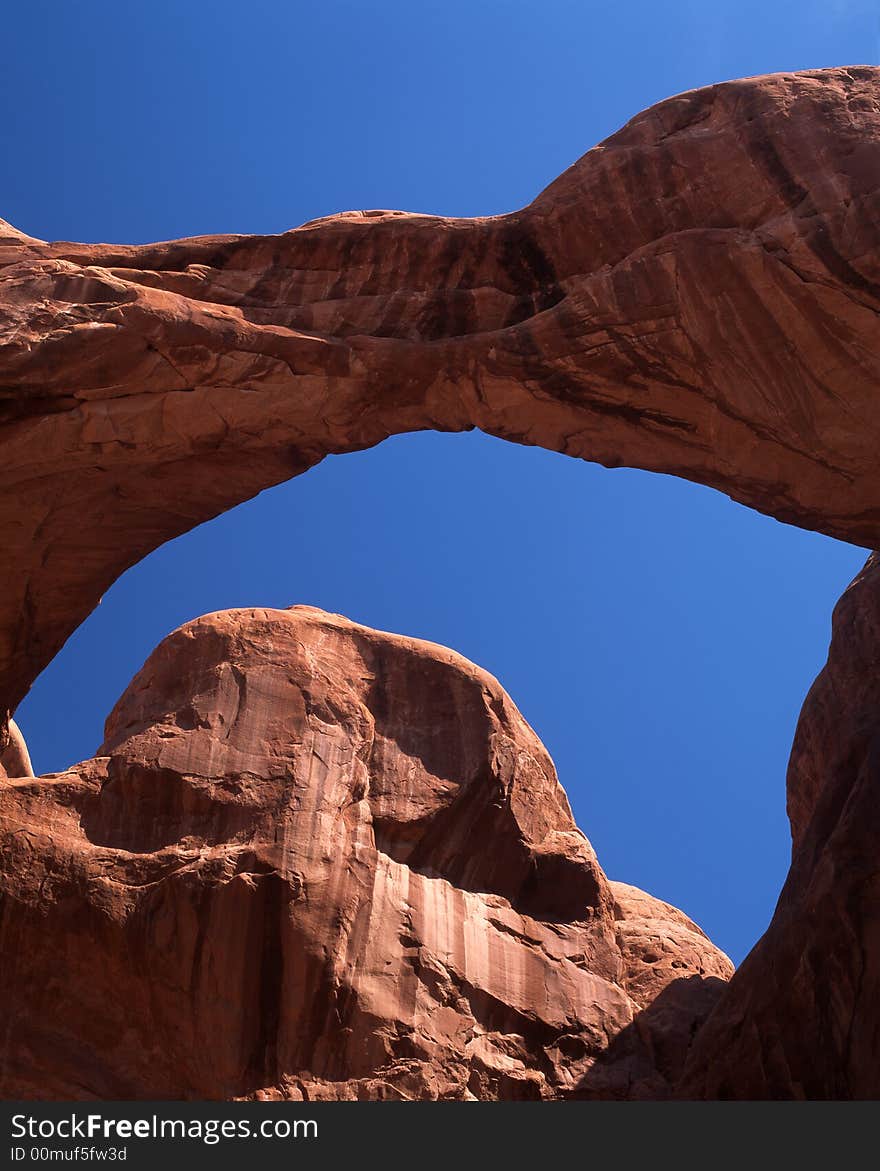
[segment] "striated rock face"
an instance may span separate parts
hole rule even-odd
[[[467,1098],[664,1097],[680,1074],[693,1036],[732,972],[731,964],[681,912],[629,886],[608,882],[572,815],[547,753],[494,678],[446,649],[365,628],[308,607],[286,611],[244,610],[209,615],[180,629],[160,645],[114,709],[98,756],[62,775],[11,781],[0,788],[0,933],[4,954],[0,1094],[4,1097],[343,1097]]]
[[[276,237],[223,236],[137,246],[40,242],[0,224],[0,523],[10,566],[0,601],[0,708],[13,711],[32,681],[120,573],[162,542],[337,452],[354,451],[406,430],[479,428],[501,437],[616,466],[626,464],[697,479],[779,518],[873,547],[880,523],[877,387],[880,376],[880,106],[877,68],[861,67],[748,79],[679,95],[648,110],[587,154],[523,210],[495,218],[464,220],[378,211],[331,216]]]

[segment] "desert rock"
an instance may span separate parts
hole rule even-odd
[[[0,788],[0,931],[4,952],[0,1094],[5,1097],[196,1098],[526,1098],[668,1096],[695,1032],[732,973],[728,959],[680,912],[631,888],[609,883],[572,815],[547,753],[495,679],[447,649],[371,630],[308,607],[285,611],[249,610],[211,614],[178,630],[159,646],[110,715],[99,755],[64,774],[9,782]],[[662,996],[666,1007],[640,1030],[639,1019]]]
[[[525,208],[507,215],[467,220],[373,210],[332,216],[274,237],[214,236],[138,246],[42,242],[0,225],[0,517],[10,569],[0,600],[0,710],[13,711],[34,679],[121,572],[164,541],[317,463],[326,455],[363,449],[401,431],[481,429],[493,435],[613,466],[630,465],[701,481],[778,518],[872,547],[877,542],[880,490],[877,471],[880,277],[880,69],[861,67],[747,79],[678,95],[644,112],[584,156]]]
[[[6,725],[5,734],[5,744],[0,739],[0,779],[33,776],[33,771],[27,746],[24,737],[14,720],[10,719]]]

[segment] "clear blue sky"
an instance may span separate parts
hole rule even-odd
[[[19,713],[38,770],[58,769],[95,751],[109,707],[154,645],[176,625],[203,612],[231,606],[312,603],[373,625],[446,643],[496,673],[547,744],[579,819],[610,876],[633,882],[684,908],[739,962],[766,925],[788,864],[783,775],[799,706],[826,653],[832,604],[865,558],[863,551],[755,515],[708,489],[634,471],[612,471],[485,437],[424,435],[398,437],[369,452],[334,459],[164,547],[120,580],[35,686]],[[6,6],[0,94],[4,116],[0,216],[39,238],[135,242],[212,232],[274,232],[343,208],[387,207],[460,215],[501,213],[526,203],[574,159],[642,108],[675,92],[740,75],[878,60],[878,16],[874,0],[621,0],[481,0],[354,2],[154,0],[148,4],[32,0]]]

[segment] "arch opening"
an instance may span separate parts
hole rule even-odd
[[[494,674],[544,741],[582,827],[609,875],[643,887],[685,910],[738,963],[766,926],[789,859],[783,776],[800,703],[825,656],[831,605],[863,561],[863,550],[768,519],[688,482],[629,470],[613,471],[473,433],[456,436],[425,433],[396,437],[363,453],[334,458],[162,546],[122,577],[38,681],[18,711],[38,772],[56,771],[95,752],[104,718],[153,647],[176,626],[205,612],[242,606],[312,604],[369,625],[446,644]]]

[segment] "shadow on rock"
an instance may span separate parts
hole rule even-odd
[[[728,982],[717,977],[693,975],[674,980],[614,1038],[606,1051],[599,1057],[571,1096],[578,1099],[660,1099],[674,1096],[674,1087],[682,1075],[688,1052],[698,1032],[714,1008]]]

